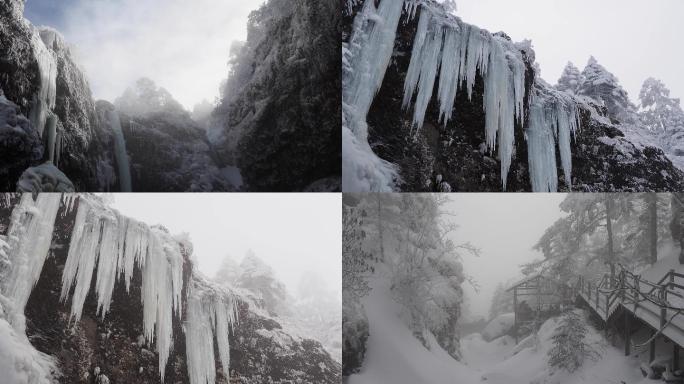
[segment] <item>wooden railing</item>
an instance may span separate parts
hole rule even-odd
[[[684,291],[684,275],[672,270],[668,271],[658,282],[654,283],[647,280],[626,270],[624,267],[620,266],[620,271],[612,279],[609,274],[605,274],[597,283],[586,279],[582,275],[578,279],[576,289],[589,305],[595,311],[605,320],[610,317],[619,304],[633,304],[631,309],[634,313],[640,302],[650,302],[664,309],[679,310],[684,310],[684,306],[674,305],[669,301],[674,297],[684,298],[681,292]]]

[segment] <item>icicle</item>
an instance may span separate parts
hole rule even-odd
[[[404,94],[402,106],[405,109],[409,107],[414,94],[418,86],[423,65],[423,57],[425,53],[424,47],[427,36],[431,18],[431,13],[427,11],[423,11],[420,16],[413,45],[411,59],[406,75],[404,85]]]
[[[61,194],[39,194],[35,202],[31,194],[23,194],[19,203],[13,210],[7,234],[7,241],[9,248],[10,269],[1,285],[3,295],[11,299],[13,303],[12,314],[10,322],[15,329],[25,332],[23,312],[31,292],[39,278],[51,244],[54,225],[61,200]]]
[[[119,229],[121,225],[118,217],[109,216],[103,219],[102,234],[100,246],[98,267],[97,268],[96,291],[98,298],[97,312],[101,314],[103,320],[105,315],[109,310],[112,294],[115,284],[120,257],[119,252]]]
[[[227,296],[220,291],[209,288],[201,287],[194,275],[189,288],[187,304],[186,339],[186,352],[190,384],[215,384],[215,358],[213,345],[215,336],[218,347],[219,357],[224,372],[228,377],[230,366],[230,348],[228,334],[236,320],[236,307],[232,298]]]
[[[65,301],[68,297],[71,287],[75,284],[73,294],[70,318],[76,322],[80,320],[84,303],[91,285],[93,270],[97,261],[100,239],[103,223],[103,219],[100,214],[86,199],[80,198],[76,220],[63,273],[62,280],[61,300]]]
[[[465,71],[467,92],[470,100],[472,99],[472,91],[475,83],[478,67],[483,78],[487,73],[487,67],[489,59],[489,40],[491,37],[483,35],[483,32],[477,27],[471,25],[469,33]]]
[[[438,95],[440,103],[440,121],[443,121],[445,126],[452,117],[455,99],[460,82],[461,60],[465,51],[462,47],[462,37],[458,30],[451,28],[446,28],[444,45],[440,67],[440,77],[438,91]]]
[[[434,85],[438,67],[441,60],[441,55],[443,36],[443,29],[441,25],[437,24],[432,24],[426,36],[417,37],[416,40],[421,39],[425,39],[417,44],[421,47],[420,53],[415,52],[415,46],[405,84],[404,105],[407,106],[411,103],[413,89],[416,89],[416,81],[418,92],[414,107],[414,111],[413,126],[418,130],[422,128],[426,111],[433,93]],[[422,21],[427,19],[429,24],[430,16],[430,12],[422,12],[419,24],[420,31]]]
[[[530,106],[529,126],[526,131],[526,135],[528,144],[528,158],[530,178],[533,192],[557,192],[557,177],[554,134],[555,122],[551,121],[547,118],[546,112],[543,104],[537,101],[533,101]]]

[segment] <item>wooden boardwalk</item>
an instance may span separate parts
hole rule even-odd
[[[577,282],[576,293],[587,305],[606,325],[606,330],[611,319],[620,309],[624,312],[625,354],[630,354],[630,317],[637,318],[652,328],[652,335],[650,339],[651,361],[654,357],[655,343],[656,337],[661,335],[674,343],[674,360],[678,361],[679,349],[684,346],[684,274],[677,273],[674,269],[670,270],[656,282],[649,281],[620,267],[620,271],[615,278],[605,275],[597,284],[580,277]]]

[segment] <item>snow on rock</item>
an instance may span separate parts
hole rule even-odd
[[[37,193],[44,192],[75,192],[75,187],[69,178],[53,164],[49,161],[38,166],[28,168],[21,176],[17,184],[17,192],[23,192]]]
[[[16,384],[54,384],[53,378],[59,375],[59,371],[53,358],[36,350],[29,342],[24,334],[14,329],[0,314],[0,371],[3,383]]]
[[[487,341],[491,341],[507,334],[511,330],[514,325],[515,317],[514,313],[506,313],[498,316],[489,322],[488,324],[482,332],[483,339]]]

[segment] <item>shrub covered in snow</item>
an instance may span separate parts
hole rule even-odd
[[[568,311],[562,316],[561,320],[552,337],[553,345],[549,353],[549,358],[548,363],[550,367],[557,369],[562,369],[569,372],[573,372],[580,368],[586,360],[596,361],[600,356],[594,346],[587,342],[586,338],[588,330],[582,312],[574,311]]]

